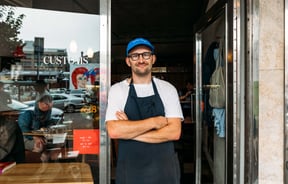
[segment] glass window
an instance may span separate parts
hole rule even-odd
[[[0,90],[0,98],[1,102],[0,109],[0,126],[5,126],[5,122],[13,122],[16,128],[11,128],[8,136],[16,136],[17,141],[9,142],[9,152],[5,155],[0,155],[1,162],[10,161],[25,162],[25,164],[16,164],[15,170],[27,167],[27,171],[31,170],[31,183],[38,183],[32,175],[40,176],[39,171],[50,175],[49,180],[53,183],[62,182],[61,178],[66,178],[67,182],[72,183],[76,181],[88,183],[98,182],[99,177],[99,89],[100,67],[99,63],[100,41],[100,15],[93,13],[79,13],[31,8],[0,6]],[[22,143],[24,150],[17,150],[19,158],[13,154],[13,146],[18,143]],[[7,173],[10,182],[21,182],[20,173],[17,178]],[[99,8],[99,2],[94,2],[93,6]],[[0,183],[7,181],[1,176]],[[50,165],[43,165],[43,163],[50,163]],[[18,131],[13,135],[12,131]],[[26,165],[32,163],[36,165]],[[53,106],[48,105],[52,102]]]

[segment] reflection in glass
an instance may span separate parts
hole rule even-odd
[[[61,163],[59,167],[73,175],[73,177],[78,178],[82,171],[85,166],[79,165],[80,162],[87,163],[89,169],[98,167],[99,141],[99,83],[100,69],[99,62],[100,32],[99,15],[66,12],[62,11],[52,11],[37,9],[15,7],[13,8],[0,6],[1,13],[3,17],[0,21],[0,79],[4,84],[4,90],[11,95],[12,103],[8,106],[13,113],[8,114],[10,120],[17,124],[19,115],[25,112],[34,113],[37,105],[36,90],[38,86],[35,81],[44,81],[47,86],[49,95],[53,96],[53,107],[51,111],[51,118],[61,119],[61,121],[55,121],[52,126],[35,128],[33,116],[31,116],[32,128],[30,131],[21,131],[21,137],[25,136],[32,137],[42,137],[44,148],[42,153],[38,153],[32,150],[25,150],[26,160],[27,163],[37,163],[46,162]],[[75,76],[76,87],[72,81],[72,69],[86,67],[85,72]],[[19,25],[16,29],[9,27],[9,23],[4,21],[7,17],[12,20],[18,21]],[[93,178],[98,181],[99,175],[99,170],[93,169]],[[61,162],[76,163],[68,167]],[[42,165],[41,172],[46,172],[46,166]],[[43,159],[43,152],[50,156]],[[90,148],[98,147],[97,153]],[[76,89],[80,89],[79,93],[72,93]],[[11,39],[12,34],[15,38]],[[8,14],[12,12],[16,14]]]

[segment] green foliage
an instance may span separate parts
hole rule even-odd
[[[21,39],[18,38],[19,33],[20,35],[20,30],[22,26],[23,20],[25,16],[26,15],[22,14],[16,17],[14,10],[15,10],[15,7],[5,6],[0,6],[0,50],[8,52],[9,53],[6,54],[11,55],[14,50],[15,50],[16,46],[20,45],[23,43]]]

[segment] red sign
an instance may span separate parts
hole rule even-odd
[[[99,154],[99,129],[74,129],[73,132],[73,150],[75,151],[79,151],[80,154]]]
[[[25,57],[25,53],[23,51],[23,47],[26,45],[24,44],[20,46],[17,46],[15,51],[13,52],[13,56],[17,58],[21,58]]]

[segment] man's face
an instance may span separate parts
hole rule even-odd
[[[193,90],[193,86],[190,82],[186,84],[186,88],[189,90]]]
[[[138,46],[136,47],[130,51],[128,57],[126,57],[126,64],[132,69],[132,73],[139,76],[145,76],[151,73],[152,67],[156,60],[156,56],[155,55],[151,53],[151,51],[148,47],[144,46]]]
[[[45,112],[46,111],[50,110],[52,108],[53,104],[52,102],[49,103],[45,102],[38,102],[38,105],[40,110]]]

